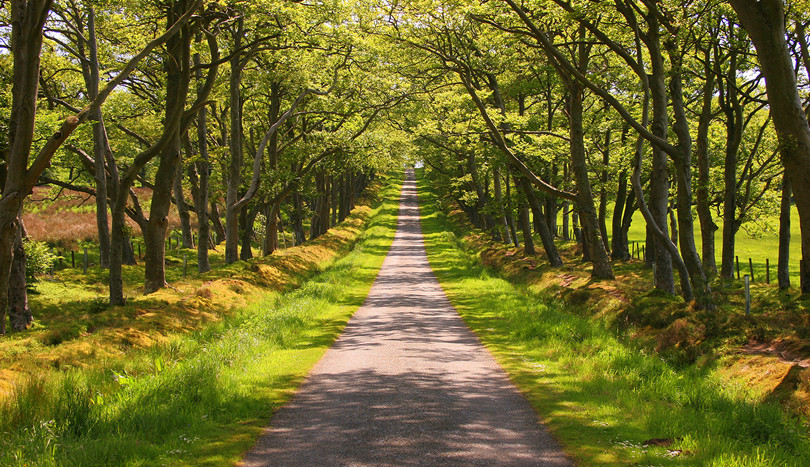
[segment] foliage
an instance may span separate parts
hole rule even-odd
[[[22,241],[26,257],[26,282],[31,283],[38,282],[38,276],[48,272],[51,269],[58,258],[51,250],[47,243],[33,240],[27,238]]]

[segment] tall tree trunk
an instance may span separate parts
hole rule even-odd
[[[323,185],[323,189],[320,218],[321,219],[319,236],[325,234],[328,230],[330,226],[330,209],[331,205],[330,201],[331,185],[331,178],[328,173],[324,172]]]
[[[706,79],[704,84],[702,96],[703,100],[698,123],[696,142],[696,156],[698,171],[698,181],[696,189],[696,208],[700,224],[702,247],[702,255],[704,271],[709,278],[717,274],[715,240],[715,233],[718,227],[714,221],[710,207],[710,195],[709,191],[710,179],[709,132],[712,116],[712,104],[714,88],[714,74],[709,64],[711,57],[710,52],[706,51],[705,56],[706,65],[704,72]]]
[[[599,228],[606,250],[610,252],[610,246],[608,243],[608,238],[606,218],[607,208],[607,183],[609,179],[608,168],[610,161],[609,157],[611,140],[611,130],[609,127],[605,133],[605,137],[602,162],[603,166],[600,179],[600,191],[598,216]]]
[[[543,216],[539,216],[535,218],[535,223],[539,219],[540,232],[539,232],[548,260],[552,267],[559,267],[564,264],[553,241],[553,236],[545,224]],[[540,203],[530,182],[524,175],[520,177],[515,177],[516,184],[526,197],[529,204],[534,212],[540,211]]]
[[[671,205],[668,211],[668,213],[670,224],[670,239],[677,247],[678,243],[678,223],[676,219],[676,213],[675,215],[676,207]]]
[[[94,110],[89,118],[94,121],[93,126],[93,133],[96,194],[95,198],[96,208],[96,221],[98,232],[100,267],[108,268],[110,264],[110,232],[108,222],[108,203],[106,161],[107,153],[110,149],[101,109]],[[88,7],[87,26],[87,41],[89,54],[86,78],[89,98],[93,100],[97,97],[99,90],[99,66],[95,25],[95,12],[92,7]]]
[[[350,208],[349,204],[350,190],[349,175],[346,173],[344,173],[341,178],[340,189],[340,201],[338,217],[340,222],[344,221],[348,215]]]
[[[181,126],[179,122],[168,137],[168,141],[161,153],[152,196],[149,219],[144,230],[144,243],[146,247],[144,293],[149,294],[166,286],[165,271],[165,240],[168,227],[168,216],[171,203],[173,183],[181,155]],[[185,108],[189,88],[191,55],[190,57],[191,33],[187,26],[181,35],[171,37],[166,43],[167,56],[164,62],[167,76],[166,99],[166,122],[172,118],[181,119]],[[173,6],[168,18],[169,27],[187,10],[187,1],[178,1]]]
[[[508,172],[505,173],[506,195],[506,220],[509,231],[514,244],[515,248],[519,248],[520,246],[515,226],[513,211],[511,189],[510,177]]]
[[[503,198],[501,177],[499,169],[497,167],[493,169],[493,177],[496,207],[498,214],[498,219],[494,226],[494,230],[496,233],[496,237],[503,238],[503,241],[508,244],[512,242],[509,231],[509,229],[505,214]],[[503,229],[503,235],[501,235],[502,229]]]
[[[612,234],[611,243],[612,251],[611,258],[614,260],[626,260],[630,259],[630,254],[627,235],[622,227],[623,213],[625,209],[625,205],[630,202],[627,191],[627,174],[626,170],[622,170],[619,175],[618,180],[618,187],[612,217],[612,223],[611,228]]]
[[[182,181],[184,172],[182,159],[179,159],[173,185],[174,198],[181,224],[181,235],[183,248],[194,248],[191,226],[189,210],[185,200]]]
[[[294,213],[292,221],[293,226],[292,227],[294,235],[294,243],[296,246],[305,242],[305,234],[303,224],[303,200],[300,192],[296,191],[293,195]]]
[[[207,139],[207,113],[206,106],[202,106],[197,113],[197,137],[199,153],[193,167],[189,165],[189,175],[192,180],[192,186],[196,185],[196,189],[192,189],[193,200],[196,207],[198,224],[198,237],[197,254],[198,272],[203,273],[210,270],[209,251],[210,225],[208,215],[209,193],[209,174],[210,168]],[[197,78],[200,79],[202,75],[198,67],[200,63],[199,54],[194,54],[194,60],[195,68],[197,68]]]
[[[791,192],[790,183],[787,175],[783,173],[779,224],[779,235],[778,258],[777,273],[779,288],[783,290],[790,288],[790,276],[789,269],[791,226],[790,212],[791,208]]]
[[[340,178],[332,176],[330,185],[330,205],[331,213],[330,226],[333,227],[338,224],[339,195]]]
[[[567,241],[571,240],[571,230],[570,217],[571,211],[569,201],[565,198],[562,203],[562,227],[563,233],[562,238]],[[563,176],[564,180],[563,189],[566,190],[570,189],[571,183],[571,173],[568,162],[563,164]]]
[[[480,181],[474,154],[470,154],[467,159],[467,170],[470,175],[473,186],[477,196],[477,210],[480,220],[480,229],[485,230],[491,228],[492,224],[487,220],[491,219],[485,213],[485,208],[487,200],[486,194]]]
[[[569,109],[571,160],[571,169],[576,187],[576,200],[583,231],[583,243],[589,255],[593,265],[592,275],[593,279],[610,279],[614,278],[613,270],[603,241],[600,234],[598,218],[594,204],[594,200],[590,184],[584,142],[584,130],[582,124],[582,117],[583,113],[582,100],[583,91],[580,82],[570,79],[568,84],[569,94]]]
[[[670,83],[670,89],[674,120],[673,131],[677,137],[678,145],[678,157],[674,157],[676,176],[677,191],[676,200],[677,206],[676,210],[679,230],[676,234],[680,241],[680,250],[682,259],[688,272],[697,308],[711,309],[715,308],[713,301],[711,288],[695,244],[694,233],[694,220],[692,214],[692,206],[693,196],[691,183],[692,177],[692,141],[690,133],[690,128],[685,109],[682,85],[683,68],[681,53],[673,48],[669,53],[673,71]]]
[[[222,241],[225,237],[225,229],[221,221],[221,216],[219,212],[218,203],[214,200],[210,200],[210,209],[209,218],[213,227],[216,238],[215,245]]]
[[[9,3],[12,23],[11,38],[11,53],[13,57],[12,97],[11,116],[8,129],[9,135],[9,144],[4,163],[0,171],[4,180],[2,196],[0,200],[0,335],[5,334],[10,280],[12,267],[13,247],[16,239],[19,219],[24,198],[28,192],[23,180],[27,171],[29,155],[34,135],[40,66],[40,55],[42,43],[42,30],[52,3],[51,0],[14,0]]]
[[[557,237],[557,198],[547,193],[544,197],[544,208],[543,208],[546,224],[553,236]],[[549,179],[551,183],[556,183],[558,173],[557,164],[553,162]]]
[[[253,258],[252,246],[252,242],[254,231],[255,220],[259,212],[258,208],[251,209],[250,210],[247,205],[242,208],[242,214],[239,216],[244,218],[241,242],[240,260],[247,260]]]
[[[529,209],[525,204],[518,207],[519,213],[519,225],[523,234],[524,246],[524,252],[528,255],[536,255],[536,251],[532,235],[532,227],[530,222]]]
[[[652,72],[649,78],[652,107],[652,116],[651,127],[652,133],[662,139],[667,139],[668,133],[667,94],[666,90],[664,65],[660,47],[660,39],[658,21],[654,14],[650,13],[647,17],[650,30],[646,42],[650,57]],[[648,206],[656,229],[667,232],[667,212],[669,193],[669,182],[668,159],[667,154],[659,147],[653,145],[652,158],[652,170],[649,183],[649,199]],[[652,240],[652,249],[648,240],[647,254],[649,259],[656,264],[655,275],[655,287],[671,294],[675,294],[672,259],[663,239],[648,235]]]
[[[241,174],[243,162],[243,146],[241,85],[242,79],[242,54],[237,52],[233,56],[230,61],[231,72],[229,82],[230,116],[230,162],[228,168],[228,177],[226,194],[225,251],[225,260],[227,264],[237,261],[238,257],[239,236],[238,225],[239,208],[236,204],[240,198],[239,193],[241,182]],[[237,21],[237,25],[232,35],[234,52],[241,48],[242,39],[244,35],[244,17],[240,16]]]
[[[132,237],[130,233],[129,229],[127,229],[123,239],[122,260],[123,264],[130,265],[136,265],[137,261],[135,257],[134,249],[132,243]]]
[[[266,208],[265,215],[266,220],[264,241],[263,246],[263,255],[267,256],[273,253],[278,247],[278,217],[281,201],[269,204]]]
[[[737,76],[736,53],[731,52],[729,60],[729,70],[725,81],[727,86],[721,86],[721,92],[719,98],[720,106],[725,114],[726,134],[726,145],[724,165],[723,229],[722,236],[723,240],[721,262],[721,277],[732,278],[734,270],[735,245],[736,235],[741,224],[737,217],[737,157],[743,134],[743,126],[742,107],[737,96],[736,85]]]
[[[14,253],[9,288],[9,323],[12,330],[17,331],[25,330],[33,321],[33,317],[27,297],[26,268],[26,256],[23,244],[23,234],[24,228],[21,219],[18,224],[17,232],[14,244]]]

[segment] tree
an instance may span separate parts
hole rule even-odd
[[[785,25],[785,8],[782,0],[729,0],[738,15],[741,23],[748,33],[756,49],[762,73],[766,80],[766,89],[774,126],[777,133],[781,157],[790,181],[799,215],[801,232],[802,258],[801,289],[802,293],[810,293],[810,235],[810,128],[807,117],[798,93],[795,70],[787,45]]]
[[[194,3],[194,7],[185,12],[164,34],[149,43],[138,54],[134,55],[120,73],[102,89],[89,105],[75,115],[69,115],[43,145],[29,166],[29,158],[33,142],[40,67],[40,55],[43,38],[43,28],[52,4],[51,0],[13,0],[11,4],[12,27],[11,36],[14,69],[13,75],[11,116],[9,122],[9,143],[4,165],[2,198],[0,202],[0,334],[5,334],[5,316],[9,298],[9,284],[13,255],[12,250],[18,227],[18,220],[24,200],[31,192],[41,173],[49,164],[54,154],[76,128],[101,106],[109,95],[132,71],[138,63],[156,47],[175,35],[190,19],[193,11],[199,5],[199,1]]]

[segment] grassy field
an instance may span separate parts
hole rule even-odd
[[[481,258],[468,252],[422,180],[420,184],[421,213],[429,261],[445,291],[464,319],[496,357],[567,450],[583,465],[705,465],[764,466],[805,465],[810,455],[810,444],[805,423],[784,411],[777,403],[762,401],[762,395],[722,377],[720,364],[710,358],[693,365],[673,365],[600,321],[533,288],[512,284],[481,265]]]
[[[766,260],[770,261],[770,275],[771,283],[776,283],[776,268],[778,257],[778,216],[772,216],[757,220],[757,222],[768,224],[768,229],[759,229],[757,235],[752,235],[744,229],[740,229],[736,237],[736,243],[735,254],[739,257],[740,267],[740,275],[749,274],[749,257],[753,265],[755,282],[765,282],[766,277]],[[791,282],[793,286],[798,286],[799,268],[799,260],[801,256],[800,234],[798,213],[794,205],[791,211],[791,236],[790,247],[791,259],[790,266]],[[646,224],[640,212],[636,211],[628,234],[628,239],[630,243],[636,242],[642,246],[646,240]],[[722,220],[716,217],[713,221],[720,227],[715,233],[716,265],[720,267],[722,247]],[[701,253],[702,243],[699,222],[696,213],[693,212],[695,237],[697,249]],[[608,208],[608,235],[611,235],[611,216],[613,207],[611,204]],[[562,225],[562,213],[558,217],[558,227]]]
[[[776,283],[776,268],[778,257],[778,232],[778,217],[774,216],[757,221],[769,223],[770,229],[755,236],[751,235],[742,228],[736,236],[736,243],[735,254],[739,257],[740,267],[740,276],[750,274],[748,258],[752,260],[754,271],[754,278],[756,282],[765,282],[766,274],[766,258],[770,263],[770,275],[771,283]],[[790,249],[791,257],[790,266],[791,282],[792,286],[797,287],[799,278],[799,260],[801,256],[801,246],[798,213],[794,205],[791,211],[791,236]],[[629,241],[643,243],[646,237],[644,220],[640,213],[636,211],[628,236]],[[721,260],[722,244],[722,223],[720,219],[714,218],[720,228],[715,233],[716,263],[719,269]],[[702,240],[697,216],[695,213],[695,240],[699,253],[702,247]]]
[[[399,181],[389,181],[373,211],[360,209],[361,222],[348,222],[357,240],[350,252],[296,289],[279,294],[239,280],[245,269],[264,277],[265,284],[283,282],[266,262],[244,263],[217,270],[223,279],[203,282],[196,290],[183,293],[185,305],[153,303],[150,309],[143,300],[134,300],[133,309],[142,311],[133,318],[127,310],[113,310],[102,326],[68,341],[93,347],[89,335],[105,332],[118,337],[98,340],[99,349],[110,339],[118,343],[108,355],[69,356],[65,342],[42,348],[43,336],[33,332],[39,339],[15,357],[63,362],[25,368],[32,376],[16,385],[0,406],[0,465],[219,465],[235,463],[254,442],[275,409],[282,405],[339,333],[353,312],[362,304],[393,239],[396,222]],[[173,334],[129,329],[130,324],[153,320],[177,321]],[[229,295],[246,296],[252,303],[221,314],[206,309]],[[304,249],[327,250],[329,244],[315,242]],[[291,284],[311,275],[298,269],[299,276],[286,280]],[[100,287],[97,277],[87,277],[88,288]],[[9,348],[24,349],[20,337]],[[98,310],[87,314],[105,316],[110,310]],[[54,324],[41,324],[45,333]],[[301,261],[302,270],[312,263]],[[65,355],[51,355],[61,349]]]

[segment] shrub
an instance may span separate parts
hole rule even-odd
[[[26,282],[33,283],[37,281],[36,276],[47,272],[57,259],[57,256],[51,252],[49,246],[44,242],[35,241],[25,238],[23,242],[26,258]]]

